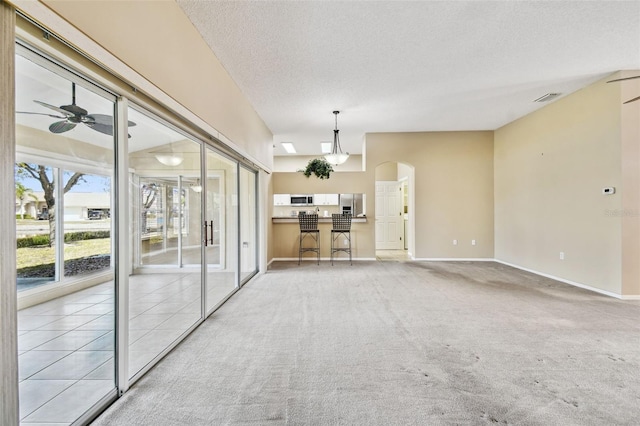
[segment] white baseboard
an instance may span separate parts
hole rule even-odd
[[[419,261],[438,261],[449,262],[456,261],[487,262],[494,261],[494,259],[492,258],[412,258],[412,260]]]
[[[495,259],[495,262],[518,269],[561,282],[577,287],[612,297],[619,299],[630,300],[640,300],[640,296],[625,296],[615,293],[594,287],[581,283],[573,281],[527,268],[514,264],[497,259]]]
[[[298,262],[298,257],[293,258],[274,258],[271,262],[278,261],[293,261]],[[375,261],[375,258],[355,258],[355,257],[351,260],[356,261]],[[303,257],[302,260],[304,262],[308,261],[317,262],[317,257]],[[349,261],[349,257],[334,257],[333,261]],[[321,257],[319,261],[331,261],[331,258]]]

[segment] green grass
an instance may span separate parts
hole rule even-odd
[[[109,254],[111,250],[110,238],[103,238],[101,239],[96,239],[77,241],[64,244],[64,256],[65,260],[77,259],[102,254]],[[19,270],[24,268],[54,263],[55,261],[54,247],[42,246],[33,247],[17,248],[17,269]]]

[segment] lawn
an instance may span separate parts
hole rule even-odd
[[[64,257],[65,261],[103,255],[109,255],[111,251],[111,243],[110,238],[104,238],[102,239],[96,239],[77,241],[64,244]],[[43,246],[18,248],[17,250],[17,270],[44,265],[55,264],[55,251],[53,247]]]

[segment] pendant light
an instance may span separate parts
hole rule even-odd
[[[331,153],[325,155],[326,160],[330,163],[335,165],[339,165],[344,163],[349,157],[349,153],[343,153],[340,145],[339,136],[339,131],[337,125],[337,117],[340,112],[338,111],[332,111],[335,116],[335,123],[334,136],[332,148]]]

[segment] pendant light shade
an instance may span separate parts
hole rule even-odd
[[[158,154],[155,156],[158,161],[163,164],[167,166],[171,166],[174,167],[179,165],[183,162],[183,158],[181,155],[177,154],[173,154],[169,153],[170,154]]]
[[[343,153],[340,145],[339,136],[339,131],[337,125],[337,117],[340,111],[332,111],[335,116],[335,125],[333,143],[331,153],[325,155],[326,160],[331,164],[338,165],[342,164],[349,158],[349,153]]]

